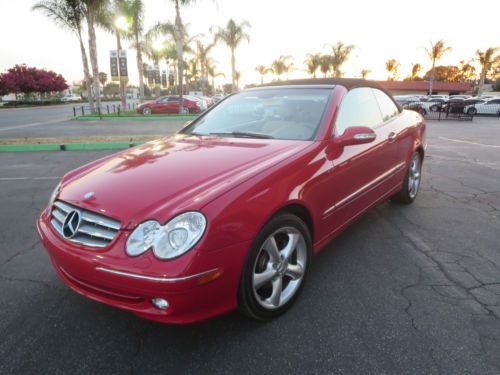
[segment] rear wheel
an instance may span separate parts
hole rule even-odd
[[[467,114],[472,115],[476,115],[477,113],[477,109],[472,107],[473,108],[469,108],[467,111]]]
[[[392,200],[395,201],[406,204],[412,203],[416,197],[420,186],[421,178],[421,174],[422,158],[419,152],[415,152],[413,155],[404,180],[402,190],[392,197]]]
[[[250,250],[242,276],[239,289],[239,308],[244,315],[256,320],[265,320],[274,318],[289,309],[297,297],[304,284],[312,252],[311,236],[307,227],[301,219],[294,215],[287,213],[282,213],[270,220],[263,228],[255,240]]]

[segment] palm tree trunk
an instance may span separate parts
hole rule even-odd
[[[94,24],[94,17],[95,15],[93,10],[90,10],[87,15],[87,20],[89,39],[89,51],[90,59],[92,67],[93,85],[96,103],[99,110],[101,106],[100,89],[99,73],[97,55],[96,38]]]
[[[435,65],[435,61],[433,61],[431,71],[430,81],[429,86],[429,95],[432,95],[433,91],[434,72]]]
[[[201,68],[202,86],[202,91],[203,95],[205,95],[207,94],[206,89],[206,83],[205,85],[206,80],[205,73],[205,65],[202,61],[200,64]]]
[[[261,73],[261,85],[263,85],[264,77],[263,73],[262,75]]]
[[[126,110],[126,103],[125,82],[125,78],[120,76],[119,74],[120,84],[120,95],[122,112]],[[121,44],[120,35],[117,29],[116,28],[115,32],[117,43],[117,50],[119,51],[122,49]]]
[[[484,65],[482,66],[482,70],[481,72],[479,85],[477,95],[479,97],[481,96],[483,92],[483,88],[486,76],[486,66]]]
[[[135,38],[136,56],[136,60],[138,69],[139,77],[139,87],[140,99],[140,103],[144,103],[144,80],[143,73],[142,68],[143,70],[143,64],[141,47],[139,39],[139,35],[138,30],[134,31]]]
[[[175,3],[176,12],[175,27],[175,39],[176,45],[177,53],[178,77],[179,102],[179,113],[183,113],[184,110],[183,105],[183,77],[184,73],[183,64],[184,64],[183,59],[184,35],[182,22],[180,14],[179,4],[179,0],[176,0]]]
[[[237,89],[235,85],[236,77],[235,59],[234,48],[231,48],[231,59],[232,77],[232,89],[233,93]]]
[[[236,62],[234,56],[234,48],[231,48],[231,89],[233,92],[236,91],[237,87],[236,86]]]
[[[86,83],[87,99],[89,103],[90,109],[90,110],[93,114],[95,112],[94,103],[92,92],[92,88],[91,87],[92,83],[89,70],[89,66],[86,52],[81,33],[82,32],[78,31],[78,34],[81,52],[84,74],[84,78]]]

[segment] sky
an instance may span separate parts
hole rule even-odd
[[[476,50],[500,45],[500,31],[495,15],[500,14],[500,0],[483,0],[480,7],[456,0],[430,0],[410,1],[406,0],[348,1],[322,0],[257,0],[247,1],[225,0],[200,0],[182,9],[182,20],[190,25],[188,31],[192,34],[204,34],[204,42],[211,39],[209,30],[212,25],[225,25],[231,17],[238,22],[245,20],[250,22],[250,43],[244,42],[236,51],[237,70],[242,72],[241,85],[260,82],[259,76],[254,70],[259,63],[268,66],[281,55],[291,55],[297,70],[290,74],[289,78],[307,77],[303,62],[307,53],[328,53],[331,45],[339,41],[357,46],[342,69],[345,76],[358,77],[362,69],[371,69],[370,79],[386,79],[385,62],[392,57],[401,63],[400,77],[408,76],[412,63],[421,63],[427,71],[430,64],[423,48],[433,41],[441,39],[454,49],[440,61],[440,65],[458,65],[459,61],[473,59]],[[52,70],[62,74],[70,84],[83,78],[81,57],[77,38],[70,32],[57,26],[41,12],[30,11],[34,0],[0,0],[0,73],[19,63]],[[176,14],[171,0],[145,0],[145,29],[160,21],[173,21]],[[114,37],[99,29],[97,35],[99,70],[109,73],[109,51],[116,46]],[[226,74],[226,79],[220,77],[216,82],[217,86],[230,81],[230,53],[227,47],[221,45],[216,47],[211,55],[217,62],[217,70]],[[128,49],[130,82],[134,84],[139,83],[134,50]],[[274,78],[270,74],[266,80]]]

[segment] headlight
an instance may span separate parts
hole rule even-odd
[[[152,248],[154,254],[159,258],[164,260],[174,258],[183,254],[193,248],[203,235],[206,227],[206,220],[203,214],[196,212],[186,212],[175,217],[163,226],[154,220],[147,221],[141,224],[132,232],[127,241],[126,246],[126,253],[131,256],[137,256]]]
[[[51,194],[47,207],[47,216],[50,217],[52,209],[52,206],[56,198],[60,192],[61,184],[61,182],[59,182]]]

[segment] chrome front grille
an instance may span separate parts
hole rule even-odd
[[[100,248],[106,247],[116,236],[120,228],[120,222],[109,218],[71,205],[61,201],[57,201],[53,204],[51,216],[51,225],[62,237],[69,241],[86,246]],[[80,219],[74,233],[70,236],[65,235],[64,224],[67,217],[72,211],[77,211]]]

